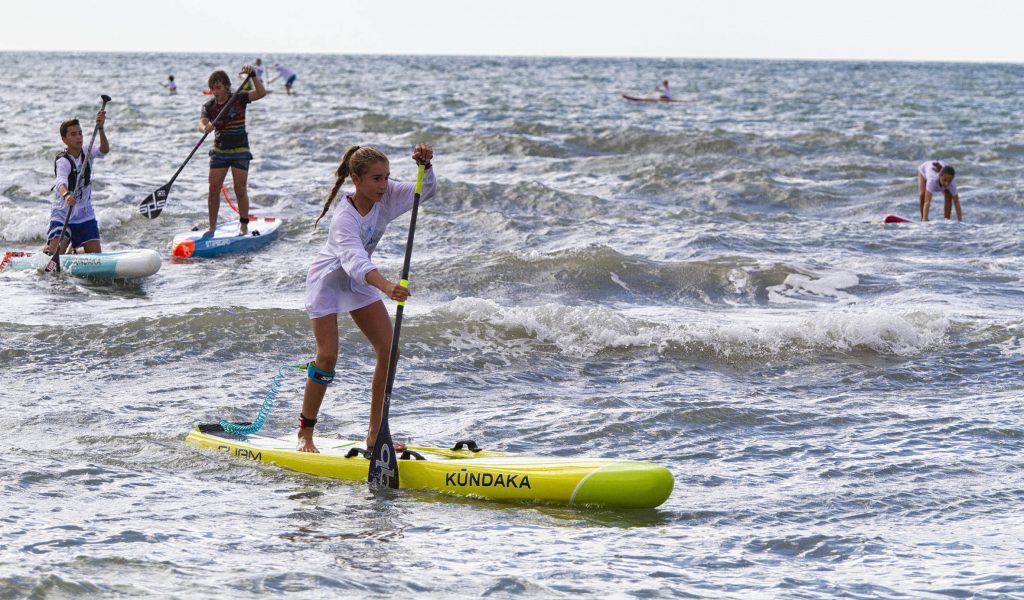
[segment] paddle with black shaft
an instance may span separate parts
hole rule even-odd
[[[206,131],[185,160],[167,183],[145,198],[139,205],[139,211],[149,219],[154,219],[159,215],[166,204],[167,198],[172,185],[181,172],[204,142],[209,133]],[[229,99],[225,105],[210,123],[215,125],[234,102],[235,98],[240,94],[246,92],[243,88],[253,78],[254,74],[250,72],[244,82]]]
[[[380,426],[370,458],[368,481],[371,486],[385,486],[396,489],[399,487],[398,459],[395,452],[388,422],[391,395],[397,367],[399,340],[405,301],[399,301],[396,311],[392,344],[390,354],[387,380],[383,402]],[[400,285],[407,288],[415,229],[425,167],[423,161],[419,163],[408,237]]]
[[[73,207],[69,205],[66,212],[61,231],[57,239],[56,247],[52,256],[45,268],[46,272],[56,271],[60,273],[60,256],[62,243],[69,221]],[[76,178],[74,194],[77,200],[81,198],[82,194],[82,182],[91,158],[91,154],[100,124],[96,123],[89,143],[88,150],[84,152],[82,166]],[[101,107],[100,112],[104,111],[106,104],[110,102],[111,98],[105,94],[101,94]]]

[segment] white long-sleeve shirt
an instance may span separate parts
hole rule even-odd
[[[285,80],[297,74],[293,70],[286,66],[282,64],[275,64],[274,67],[278,74],[281,79]]]
[[[71,172],[71,166],[68,160],[64,158],[55,159],[55,167],[56,173],[54,185],[54,195],[51,207],[51,221],[63,222],[68,208],[66,201],[60,191],[61,184],[70,189],[69,180]],[[86,222],[97,218],[91,201],[92,184],[85,185],[83,180],[83,188],[80,193],[76,193],[77,199],[68,223],[77,224]],[[97,143],[92,147],[90,162],[106,157]],[[83,167],[84,157],[89,148],[84,148],[78,157],[72,157],[77,168],[80,172]]]
[[[331,221],[327,242],[317,255],[309,269],[306,282],[306,310],[312,318],[356,310],[380,299],[380,291],[366,282],[366,275],[377,268],[370,259],[388,224],[413,207],[415,182],[389,182],[385,194],[365,215],[361,215],[349,200],[352,195],[342,195],[337,204],[337,211]],[[421,203],[433,197],[438,186],[432,168],[425,171],[421,193]]]

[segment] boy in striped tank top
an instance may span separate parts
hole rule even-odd
[[[215,131],[214,147],[209,151],[210,161],[208,198],[209,228],[206,233],[211,236],[216,228],[220,202],[220,193],[229,168],[231,172],[238,206],[240,226],[239,235],[247,235],[249,202],[247,192],[247,182],[249,163],[252,158],[249,146],[245,125],[246,105],[262,98],[267,94],[260,78],[253,77],[254,90],[239,93],[232,101],[231,80],[223,70],[217,70],[210,75],[208,82],[213,97],[203,105],[199,128],[204,134]],[[245,65],[240,72],[245,75],[256,72],[253,66]],[[213,122],[229,102],[231,102],[218,121]]]

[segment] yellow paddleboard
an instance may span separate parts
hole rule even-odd
[[[640,461],[581,457],[571,458],[530,456],[500,452],[408,446],[413,452],[399,461],[400,489],[431,490],[447,494],[501,501],[532,502],[573,506],[597,506],[621,508],[652,508],[660,505],[670,496],[674,482],[672,474],[662,466]],[[256,435],[243,436],[227,433],[218,425],[200,425],[189,433],[185,441],[193,446],[221,450],[235,457],[268,463],[299,472],[338,479],[366,482],[370,462],[352,449],[361,449],[360,442],[316,439],[320,454],[297,452],[295,437],[275,438]]]

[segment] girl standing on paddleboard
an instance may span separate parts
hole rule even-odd
[[[389,161],[385,155],[373,148],[353,146],[346,152],[337,169],[335,183],[317,223],[326,215],[346,178],[351,177],[356,192],[343,195],[329,228],[328,240],[314,260],[307,274],[305,303],[316,342],[316,360],[308,364],[302,411],[299,416],[298,451],[317,452],[313,439],[313,428],[328,385],[334,378],[339,348],[338,313],[347,312],[373,347],[376,355],[376,365],[372,381],[370,423],[366,439],[367,449],[373,448],[380,425],[393,335],[392,323],[380,293],[395,301],[405,301],[410,295],[408,288],[385,278],[371,261],[370,257],[389,223],[413,207],[415,183],[391,183]],[[428,144],[418,144],[411,155],[414,160],[425,165],[421,198],[424,202],[436,193],[437,183],[431,166],[432,148]],[[397,451],[403,450],[400,443],[395,445]]]
[[[933,194],[942,193],[945,199],[944,210],[945,219],[950,219],[952,206],[955,205],[958,221],[963,222],[963,216],[955,180],[955,171],[953,167],[939,160],[922,163],[918,169],[918,177],[921,221],[928,221],[930,206]]]

